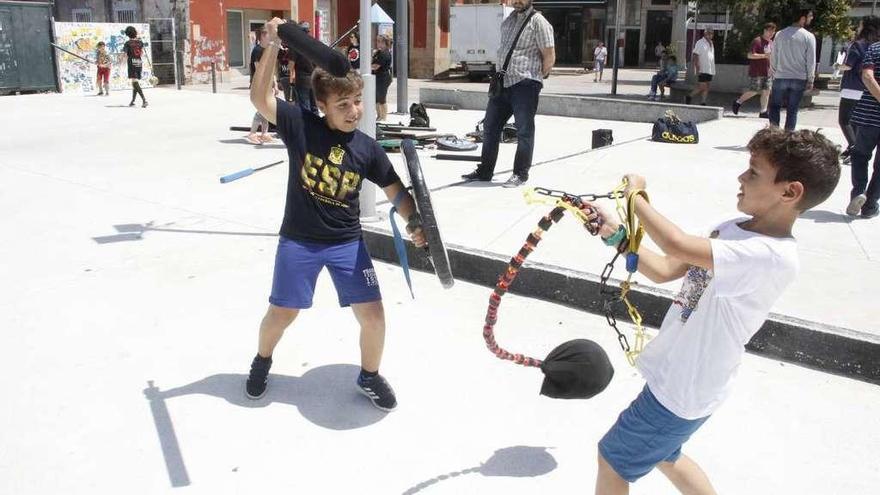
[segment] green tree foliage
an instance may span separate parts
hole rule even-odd
[[[797,11],[801,6],[806,5],[813,8],[815,16],[809,28],[819,39],[827,36],[839,40],[849,39],[855,33],[852,21],[847,15],[855,0],[816,0],[812,2],[806,2],[795,0],[719,0],[715,3],[722,11],[726,6],[731,12],[731,21],[735,27],[727,39],[725,58],[729,61],[739,61],[744,62],[752,40],[761,34],[765,22],[775,22],[781,29],[792,24]]]

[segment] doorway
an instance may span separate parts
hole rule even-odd
[[[243,67],[245,59],[243,42],[244,38],[243,27],[243,15],[241,11],[237,11],[227,10],[227,42],[229,67]]]
[[[664,47],[668,47],[671,43],[672,21],[672,11],[648,11],[647,15],[646,34],[646,45],[645,62],[659,62],[658,58],[655,53],[655,48],[658,41],[662,43]]]
[[[563,8],[547,8],[542,13],[554,29],[554,37],[557,65],[573,65],[580,66],[583,61],[582,51],[583,47],[583,13],[581,9]]]

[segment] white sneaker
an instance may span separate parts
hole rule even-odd
[[[858,216],[867,199],[865,194],[860,194],[852,199],[848,205],[846,209],[846,214],[852,216]]]

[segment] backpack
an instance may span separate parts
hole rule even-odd
[[[409,110],[411,119],[409,125],[411,127],[430,127],[430,119],[427,113],[426,107],[421,103],[413,103]]]

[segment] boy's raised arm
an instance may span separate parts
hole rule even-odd
[[[685,232],[654,209],[647,200],[638,195],[634,201],[635,212],[646,232],[664,253],[689,265],[697,266],[709,270],[713,269],[713,262],[711,242],[706,238],[690,235]],[[626,194],[628,198],[631,192],[645,188],[645,178],[635,175],[626,175],[627,185]]]
[[[660,254],[644,246],[640,246],[638,251],[639,257],[638,271],[655,283],[663,283],[679,279],[687,272],[689,265],[682,261],[667,255]],[[611,237],[616,233],[620,226],[617,220],[596,204],[586,203],[596,211],[588,217],[592,220],[598,220],[601,216],[601,222],[593,225],[599,225],[599,235],[603,240]]]

